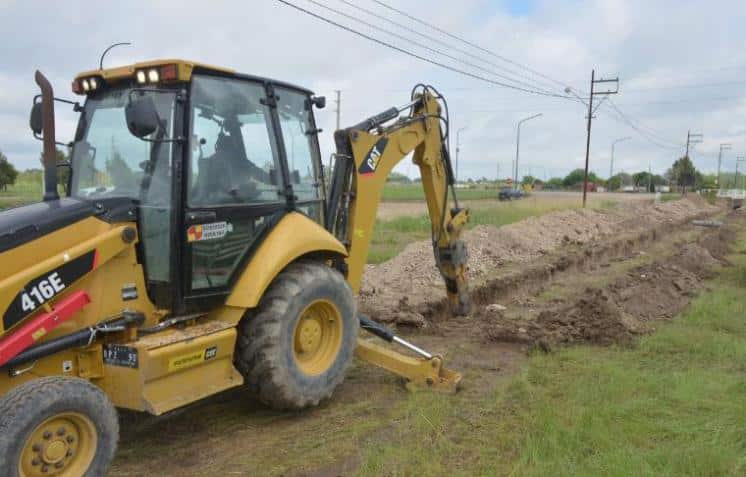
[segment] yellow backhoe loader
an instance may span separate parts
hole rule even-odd
[[[453,390],[461,376],[444,368],[441,356],[428,353],[357,313],[355,295],[359,289],[383,186],[394,165],[410,154],[420,170],[432,228],[433,249],[453,313],[467,313],[466,251],[459,235],[468,218],[467,210],[448,206],[453,180],[448,152],[448,118],[445,100],[432,86],[416,85],[409,102],[335,133],[336,155],[329,171],[322,166],[313,109],[325,107],[325,99],[291,84],[182,60],[158,60],[79,74],[72,83],[72,92],[85,97],[84,104],[55,98],[49,81],[38,71],[35,78],[41,92],[34,100],[29,123],[34,135],[43,142],[44,193],[42,202],[0,212],[0,476],[105,475],[119,440],[116,407],[160,415],[242,384],[269,406],[292,410],[313,406],[333,395],[354,355],[402,376],[410,386]],[[80,116],[68,164],[56,164],[55,104],[73,108]],[[360,328],[408,349],[407,355],[358,337]],[[65,198],[58,195],[59,168],[68,168]]]

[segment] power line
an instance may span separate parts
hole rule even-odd
[[[415,34],[446,47],[452,50],[480,61],[505,71],[509,74],[514,75],[532,82],[537,82],[536,78],[522,74],[506,67],[490,61],[481,56],[476,55],[465,50],[456,47],[449,43],[435,37],[426,34],[420,31],[386,17],[375,12],[355,4],[347,0],[338,0],[339,2],[361,11],[369,15],[405,30]],[[545,89],[550,82],[542,79],[543,84],[542,87]],[[548,88],[554,88],[557,86],[553,85]]]
[[[733,80],[735,81],[730,81],[710,83],[701,83],[665,86],[656,86],[625,89],[625,93],[636,92],[641,92],[662,90],[675,89],[693,89],[737,85],[746,83],[746,80]]]
[[[661,134],[657,130],[645,125],[638,120],[632,118],[621,110],[617,105],[611,102],[610,106],[619,117],[621,117],[625,122],[634,124],[637,127],[641,129],[646,130],[645,134],[653,138],[657,142],[663,143],[669,147],[677,149],[682,148],[682,143],[668,139]]]
[[[609,102],[612,109],[624,119],[629,122],[634,123],[639,127],[648,131],[648,135],[649,134],[659,140],[659,141],[680,147],[682,145],[678,142],[666,138],[661,134],[653,128],[645,125],[641,122],[632,118],[627,114],[622,111],[619,106],[610,99]]]
[[[498,81],[436,61],[369,35],[337,22],[292,3],[286,0],[275,0],[281,3],[320,20],[371,41],[412,57],[431,64],[481,81],[508,88],[528,93],[546,96],[556,97],[572,100],[574,99],[557,94],[547,93],[540,91],[520,87]]]
[[[536,85],[532,84],[506,76],[489,69],[484,68],[474,63],[462,59],[426,45],[422,43],[386,29],[377,26],[371,23],[319,2],[315,0],[306,0],[307,2],[346,18],[364,25],[368,27],[408,42],[418,47],[442,56],[492,75],[514,83],[546,93],[551,93],[551,92]]]
[[[668,145],[662,144],[662,138],[656,138],[650,133],[645,131],[626,115],[610,100],[608,104],[610,110],[616,114],[612,116],[612,118],[627,125],[650,143],[660,148],[672,150],[678,150],[682,147],[678,144],[676,147]],[[672,144],[676,144],[672,141],[668,141]]]
[[[567,83],[559,81],[530,68],[500,55],[455,35],[454,35],[447,31],[407,13],[401,10],[395,8],[379,0],[371,0],[381,6],[406,17],[416,22],[440,32],[450,37],[493,56],[503,61],[535,74],[556,84],[563,88],[567,86]]]

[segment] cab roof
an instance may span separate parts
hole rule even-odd
[[[147,71],[154,68],[160,68],[172,65],[176,67],[176,76],[175,81],[187,82],[191,80],[192,74],[196,71],[263,82],[267,82],[301,91],[310,94],[314,94],[309,89],[285,82],[269,78],[239,73],[232,69],[183,59],[158,59],[121,66],[97,70],[92,70],[79,73],[75,78],[74,82],[88,78],[97,77],[102,79],[107,83],[114,83],[134,78],[138,71]]]

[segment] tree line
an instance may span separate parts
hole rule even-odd
[[[15,184],[21,174],[39,175],[39,181],[41,182],[42,174],[38,174],[42,169],[31,169],[27,171],[21,172],[12,164],[4,153],[0,150],[0,190],[7,191],[8,187]],[[58,167],[58,185],[64,191],[66,191],[69,175],[69,167]],[[56,151],[56,162],[58,165],[67,165],[69,162],[69,157],[64,151],[58,148]],[[43,158],[39,157],[40,167],[43,167]]]

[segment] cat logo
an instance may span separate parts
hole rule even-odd
[[[360,175],[364,177],[368,176],[372,176],[375,172],[388,142],[388,138],[384,137],[377,141],[375,145],[373,146],[364,159],[358,171]]]

